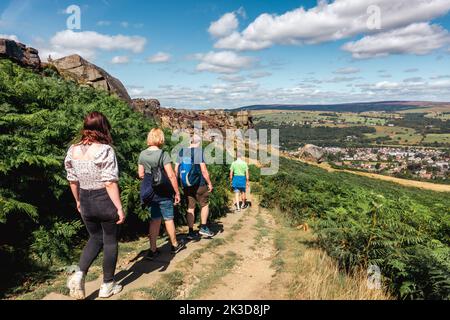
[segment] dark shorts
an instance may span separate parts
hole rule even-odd
[[[165,221],[170,221],[174,219],[174,204],[172,200],[164,200],[166,201],[152,202],[150,207],[149,210],[151,215],[151,219],[153,220],[157,220],[162,218]]]
[[[209,205],[209,191],[207,186],[203,186],[193,187],[188,187],[184,189],[184,195],[189,209],[195,208],[197,202],[200,206],[202,208],[208,205]]]

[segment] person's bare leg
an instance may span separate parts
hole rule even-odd
[[[194,226],[195,220],[195,207],[193,208],[188,208],[187,211],[187,216],[186,216],[188,224],[188,226],[191,230]]]
[[[155,252],[157,249],[157,237],[158,239],[161,223],[161,219],[155,219],[150,222],[150,247],[152,252]]]
[[[244,207],[246,205],[247,197],[246,199],[246,194],[247,193],[243,192],[241,194],[243,205]]]
[[[206,225],[208,221],[209,211],[209,205],[207,205],[201,209],[201,223],[202,225]]]
[[[176,237],[176,232],[175,225],[173,220],[168,220],[170,221],[165,221],[165,225],[167,233],[169,236],[172,246],[177,247],[178,245],[178,243]]]
[[[235,195],[235,203],[238,210],[240,209],[240,197],[239,192],[236,192]]]

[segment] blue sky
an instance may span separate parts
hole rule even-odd
[[[259,103],[331,103],[386,100],[419,100],[450,101],[450,14],[450,0],[391,0],[283,1],[143,1],[109,0],[86,1],[40,0],[1,0],[0,5],[0,36],[15,39],[38,49],[43,60],[50,54],[55,58],[76,52],[105,69],[124,83],[133,97],[159,98],[163,105],[184,108],[227,108]],[[81,29],[69,30],[66,22],[70,15],[64,11],[71,5],[77,5],[81,10]]]

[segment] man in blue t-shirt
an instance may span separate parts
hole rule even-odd
[[[180,167],[184,161],[193,162],[192,165],[199,166],[198,173],[200,177],[195,185],[186,186],[182,183],[185,198],[188,206],[187,213],[187,218],[189,229],[188,239],[192,241],[196,236],[193,229],[195,220],[195,209],[197,202],[200,206],[201,210],[201,224],[199,234],[208,237],[212,237],[213,233],[208,228],[207,224],[209,213],[209,195],[213,190],[213,188],[205,161],[201,144],[202,138],[195,134],[191,139],[191,143],[189,148],[183,148],[180,152],[176,161],[175,170],[176,176],[180,178],[181,174]]]

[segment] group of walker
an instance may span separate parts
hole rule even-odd
[[[118,255],[119,226],[125,222],[126,217],[122,207],[118,183],[119,173],[117,159],[112,145],[111,128],[109,121],[102,113],[92,112],[85,117],[80,141],[69,148],[65,161],[67,176],[78,210],[89,234],[89,239],[82,252],[78,266],[79,270],[69,277],[67,285],[70,291],[70,296],[76,299],[85,299],[85,280],[88,270],[103,249],[103,282],[99,291],[99,298],[108,298],[122,291],[122,286],[115,281],[114,277]],[[176,254],[186,247],[186,241],[177,239],[174,218],[175,207],[181,203],[180,186],[187,206],[187,219],[189,230],[186,240],[198,239],[202,236],[209,238],[215,236],[208,227],[209,207],[209,196],[213,191],[213,187],[204,157],[200,137],[196,135],[191,136],[190,146],[180,150],[174,166],[168,152],[161,150],[165,142],[163,130],[157,128],[151,130],[147,139],[148,148],[140,153],[138,164],[138,175],[142,179],[141,198],[144,206],[149,209],[150,219],[149,233],[150,247],[144,259],[152,261],[162,253],[156,248],[162,220],[164,220],[166,232],[170,240],[172,254]],[[249,186],[249,168],[238,152],[237,160],[231,165],[230,180],[235,196],[235,210],[239,212],[248,207],[246,196]],[[197,203],[200,208],[200,226],[197,234],[194,230],[195,210]]]

